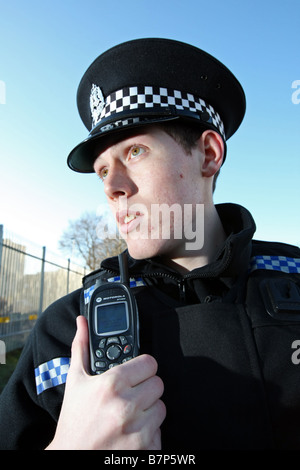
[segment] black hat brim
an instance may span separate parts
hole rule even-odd
[[[166,115],[162,116],[150,116],[142,118],[135,122],[121,126],[114,127],[104,130],[100,129],[98,133],[96,128],[92,134],[76,146],[70,153],[67,160],[68,166],[74,171],[84,173],[90,173],[94,172],[94,162],[101,152],[107,147],[122,139],[127,137],[136,131],[146,126],[162,124],[166,122],[182,120],[180,121],[189,122],[191,126],[196,124],[199,129],[204,130],[210,128],[216,130],[213,126],[192,117],[175,115]],[[223,163],[224,163],[226,154],[226,143],[224,140],[225,153],[224,151]]]

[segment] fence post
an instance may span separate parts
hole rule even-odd
[[[0,272],[1,274],[2,258],[3,242],[3,225],[0,225]]]
[[[40,299],[39,310],[38,315],[40,315],[42,313],[43,309],[43,304],[44,286],[44,278],[45,266],[46,248],[47,247],[43,246],[43,250],[41,268],[41,274],[40,293]]]
[[[0,340],[0,364],[6,364],[6,345],[4,341]]]
[[[67,295],[69,292],[69,282],[70,278],[69,280],[70,274],[70,265],[71,261],[69,257],[68,259],[68,263],[67,276]]]

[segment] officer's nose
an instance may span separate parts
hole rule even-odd
[[[133,195],[137,191],[137,187],[130,177],[127,169],[121,162],[117,162],[112,164],[107,171],[107,174],[104,180],[104,191],[106,195],[109,200],[114,201],[118,200],[120,197],[125,196],[128,198]]]

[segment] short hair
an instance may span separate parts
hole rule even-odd
[[[195,148],[196,144],[198,140],[202,134],[208,128],[201,126],[192,124],[180,121],[168,121],[168,122],[159,123],[159,127],[163,130],[179,144],[184,150],[189,155],[194,147]],[[214,193],[216,186],[216,181],[220,172],[220,168],[214,176],[213,181],[213,186],[212,190]]]

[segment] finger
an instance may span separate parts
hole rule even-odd
[[[135,403],[140,409],[144,411],[151,407],[163,394],[164,390],[164,386],[163,382],[160,377],[155,375],[146,380],[139,384],[131,390],[135,393]]]
[[[155,433],[153,437],[152,441],[149,446],[146,450],[161,450],[162,446],[161,441],[161,431],[159,427]]]
[[[159,429],[164,420],[166,416],[166,408],[164,404],[161,400],[157,400],[150,408],[143,412],[139,414],[137,419],[131,421],[127,427],[126,432],[135,438],[138,436],[139,444],[139,448],[152,450],[150,449],[160,448],[160,434]]]
[[[77,330],[74,338],[71,349],[71,363],[70,370],[81,372],[88,373],[89,367],[89,340],[88,327],[86,318],[81,315],[79,315],[76,320],[77,326]]]
[[[166,416],[166,408],[164,404],[161,400],[158,400],[153,406],[144,413],[144,425],[143,430],[148,434],[145,438],[148,443],[147,450],[161,450],[161,435],[160,428]]]
[[[157,400],[151,407],[144,411],[143,415],[143,421],[144,421],[142,425],[144,429],[148,429],[149,434],[151,437],[162,424],[166,416],[166,407],[162,400]]]
[[[156,374],[158,366],[156,360],[151,356],[147,354],[143,354],[134,358],[127,362],[107,372],[115,374],[118,379],[124,384],[125,382],[128,387],[134,387],[139,384],[148,379]]]

